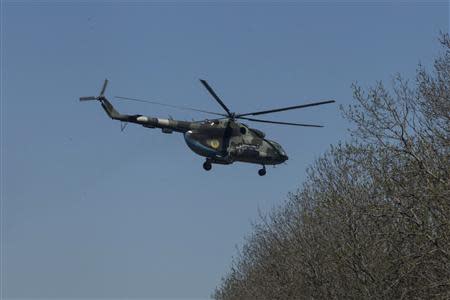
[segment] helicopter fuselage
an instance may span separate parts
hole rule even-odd
[[[118,113],[112,105],[106,98],[101,98],[101,104],[107,114],[113,119],[131,123],[136,123],[148,128],[159,128],[165,133],[177,132],[182,133],[189,148],[198,155],[206,157],[209,164],[213,163],[220,164],[230,164],[236,161],[265,165],[275,165],[280,164],[286,161],[288,157],[283,149],[277,142],[266,139],[265,135],[262,131],[251,128],[244,124],[228,118],[210,120],[196,121],[191,122],[168,119],[157,118],[141,115],[127,115]]]
[[[237,161],[265,165],[274,165],[282,163],[288,159],[286,153],[278,143],[266,139],[264,133],[256,129],[251,128],[244,124],[230,119],[218,119],[214,120],[206,120],[192,125],[192,129],[184,132],[184,136],[186,143],[191,150],[197,154],[209,158],[213,163],[224,164],[230,164]]]

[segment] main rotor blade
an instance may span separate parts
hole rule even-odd
[[[125,97],[119,96],[115,96],[115,98],[121,99],[129,101],[141,102],[151,104],[163,106],[173,108],[184,110],[186,110],[200,112],[214,115],[227,117],[227,115],[225,114],[212,112],[193,108],[168,104],[154,101],[146,100],[142,99]]]
[[[284,122],[265,120],[258,119],[243,117],[237,117],[237,118],[255,122],[267,123],[284,125],[288,125],[306,127],[316,127],[320,128],[325,126],[320,125],[310,124],[296,123]]]
[[[214,98],[221,106],[227,113],[229,117],[232,117],[232,115],[229,109],[228,108],[218,96],[205,80],[201,79],[200,80],[200,81],[209,92]]]
[[[282,108],[268,110],[255,112],[246,113],[242,114],[238,114],[236,117],[246,116],[251,115],[256,115],[267,114],[271,113],[284,111],[289,110],[304,108],[308,107],[321,105],[326,104],[333,103],[336,101],[334,100],[329,100],[325,101],[317,102],[312,103],[294,106],[293,106]]]

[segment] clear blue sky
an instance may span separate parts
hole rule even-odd
[[[428,67],[439,50],[437,39],[440,30],[449,30],[449,2],[429,4],[421,3],[330,2],[286,4],[194,3],[92,2],[2,2],[1,13],[2,37],[1,93],[2,207],[2,296],[8,298],[22,297],[67,298],[131,297],[148,298],[207,298],[229,268],[233,256],[251,230],[251,222],[258,219],[258,209],[264,213],[283,202],[288,192],[294,192],[305,178],[305,169],[332,144],[348,138],[346,121],[342,119],[337,104],[271,115],[271,119],[325,124],[323,129],[294,128],[262,124],[257,126],[283,145],[290,158],[287,165],[268,169],[267,177],[258,177],[256,165],[214,166],[210,173],[202,170],[203,159],[190,151],[179,134],[165,135],[158,131],[131,125],[122,134],[120,124],[107,118],[98,103],[78,103],[78,97],[97,94],[105,76],[111,81],[106,96],[120,95],[153,99],[170,103],[221,111],[199,82],[199,78],[206,78],[232,110],[242,112],[332,98],[344,106],[352,103],[350,84],[355,81],[366,87],[378,80],[389,81],[397,71],[412,78],[419,61]],[[204,115],[126,102],[114,102],[121,112],[182,119],[201,119]]]

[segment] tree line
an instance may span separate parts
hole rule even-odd
[[[353,125],[351,141],[334,145],[308,169],[306,180],[295,193],[291,193],[284,204],[259,219],[232,264],[231,268],[213,294],[213,298],[220,300],[237,299],[450,299],[450,74],[450,39],[448,34],[442,33],[439,38],[441,53],[436,57],[431,71],[419,64],[414,80],[407,80],[396,74],[389,87],[380,81],[365,90],[356,83],[351,87],[356,104],[342,109],[344,115]]]

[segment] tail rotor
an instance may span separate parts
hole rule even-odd
[[[108,84],[108,80],[106,78],[105,80],[100,93],[99,96],[95,97],[96,96],[90,96],[80,97],[79,100],[82,101],[91,101],[96,100],[101,101],[105,99],[104,93],[105,93],[106,88]]]

